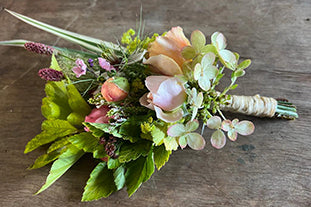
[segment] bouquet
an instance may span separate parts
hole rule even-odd
[[[175,27],[163,34],[154,34],[149,37],[144,35],[140,26],[137,32],[131,29],[124,33],[119,44],[115,44],[64,30],[41,22],[6,9],[6,12],[31,25],[77,44],[85,49],[74,50],[23,40],[1,41],[0,45],[23,46],[26,50],[51,57],[51,66],[39,70],[38,75],[46,81],[45,90],[46,96],[42,100],[41,112],[46,119],[42,124],[42,132],[29,141],[25,149],[26,154],[44,145],[49,145],[46,153],[36,159],[30,169],[36,169],[53,162],[51,169],[44,185],[36,194],[40,193],[49,187],[86,153],[91,153],[98,164],[92,171],[84,189],[82,201],[97,200],[125,187],[130,197],[144,182],[150,178],[156,167],[159,171],[168,160],[173,150],[189,147],[194,150],[202,150],[207,142],[202,135],[206,127],[214,131],[210,138],[211,146],[220,149],[226,144],[227,138],[231,141],[236,141],[238,134],[245,136],[254,133],[254,124],[246,120],[239,121],[236,117],[233,121],[226,118],[222,111],[228,111],[263,117],[272,117],[294,119],[298,117],[295,106],[284,99],[275,99],[258,95],[252,96],[241,96],[231,95],[227,93],[237,87],[236,81],[245,74],[245,70],[252,62],[248,59],[241,61],[238,53],[226,49],[227,44],[225,36],[219,32],[212,33],[210,43],[206,42],[206,36],[199,30],[193,31],[189,39],[185,36],[181,27]],[[217,89],[225,74],[231,74],[230,84],[222,90]],[[198,133],[199,124],[202,124],[202,132]]]

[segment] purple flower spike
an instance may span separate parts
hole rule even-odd
[[[60,71],[55,70],[50,68],[43,68],[45,69],[40,69],[38,73],[39,76],[43,79],[49,81],[60,81],[62,80],[64,76],[62,72]]]
[[[77,66],[73,67],[72,70],[76,75],[77,79],[78,78],[82,75],[85,75],[87,70],[87,66],[86,65],[82,59],[77,59],[75,62]]]
[[[90,67],[93,67],[94,65],[93,61],[94,63],[93,59],[89,58],[88,61]]]
[[[107,71],[115,70],[115,69],[106,59],[102,58],[99,57],[98,60],[100,67],[106,70]]]
[[[40,54],[48,55],[52,55],[54,51],[54,48],[51,47],[47,45],[40,43],[30,42],[28,42],[24,44],[24,48],[29,51]]]

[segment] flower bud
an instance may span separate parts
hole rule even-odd
[[[114,78],[110,78],[104,82],[101,89],[101,93],[104,99],[109,102],[117,102],[123,100],[127,97],[129,90],[129,84],[127,79],[123,77],[112,77]]]

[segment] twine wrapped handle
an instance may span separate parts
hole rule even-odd
[[[289,119],[294,119],[299,117],[296,111],[296,107],[290,103],[269,97],[263,97],[258,94],[254,96],[245,96],[231,95],[231,99],[229,99],[226,105],[221,105],[221,110],[227,111],[260,117],[277,117]]]

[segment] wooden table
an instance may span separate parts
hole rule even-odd
[[[243,0],[233,1],[219,0],[215,1],[165,0],[153,1],[91,0],[87,1],[79,0],[74,1],[56,0],[51,1],[13,0],[1,0],[0,6],[66,29],[103,39],[109,41],[114,41],[130,27],[134,28],[139,19],[140,6],[143,5],[143,12],[147,33],[168,31],[172,26],[182,25],[187,36],[195,29],[199,29],[209,36],[215,31],[222,31],[228,39],[229,48],[240,53],[243,58],[251,58],[253,62],[244,78],[240,79],[236,94],[254,95],[258,93],[267,96],[288,98],[298,106],[300,118],[294,121],[255,118],[237,115],[239,119],[251,119],[256,127],[255,133],[247,137],[240,136],[236,142],[230,142],[221,150],[213,149],[209,143],[203,151],[180,150],[173,153],[168,164],[158,172],[129,199],[125,190],[115,193],[109,198],[90,203],[80,203],[83,188],[95,163],[88,156],[84,157],[68,172],[50,188],[38,196],[32,196],[45,181],[50,166],[31,171],[26,169],[39,155],[44,153],[44,147],[26,155],[23,154],[25,144],[40,131],[40,124],[43,119],[40,113],[41,98],[44,97],[44,82],[37,75],[38,69],[49,66],[49,58],[29,53],[20,48],[0,47],[0,112],[1,116],[0,173],[0,206],[6,207],[19,206],[153,206],[279,206],[311,206],[311,140],[310,136],[311,114],[311,74],[310,70],[311,58],[311,0],[281,0],[275,1],[267,0],[253,1]],[[0,40],[17,39],[33,40],[53,45],[72,47],[73,45],[23,23],[1,10],[0,15]],[[205,136],[208,141],[211,133],[207,131]]]

